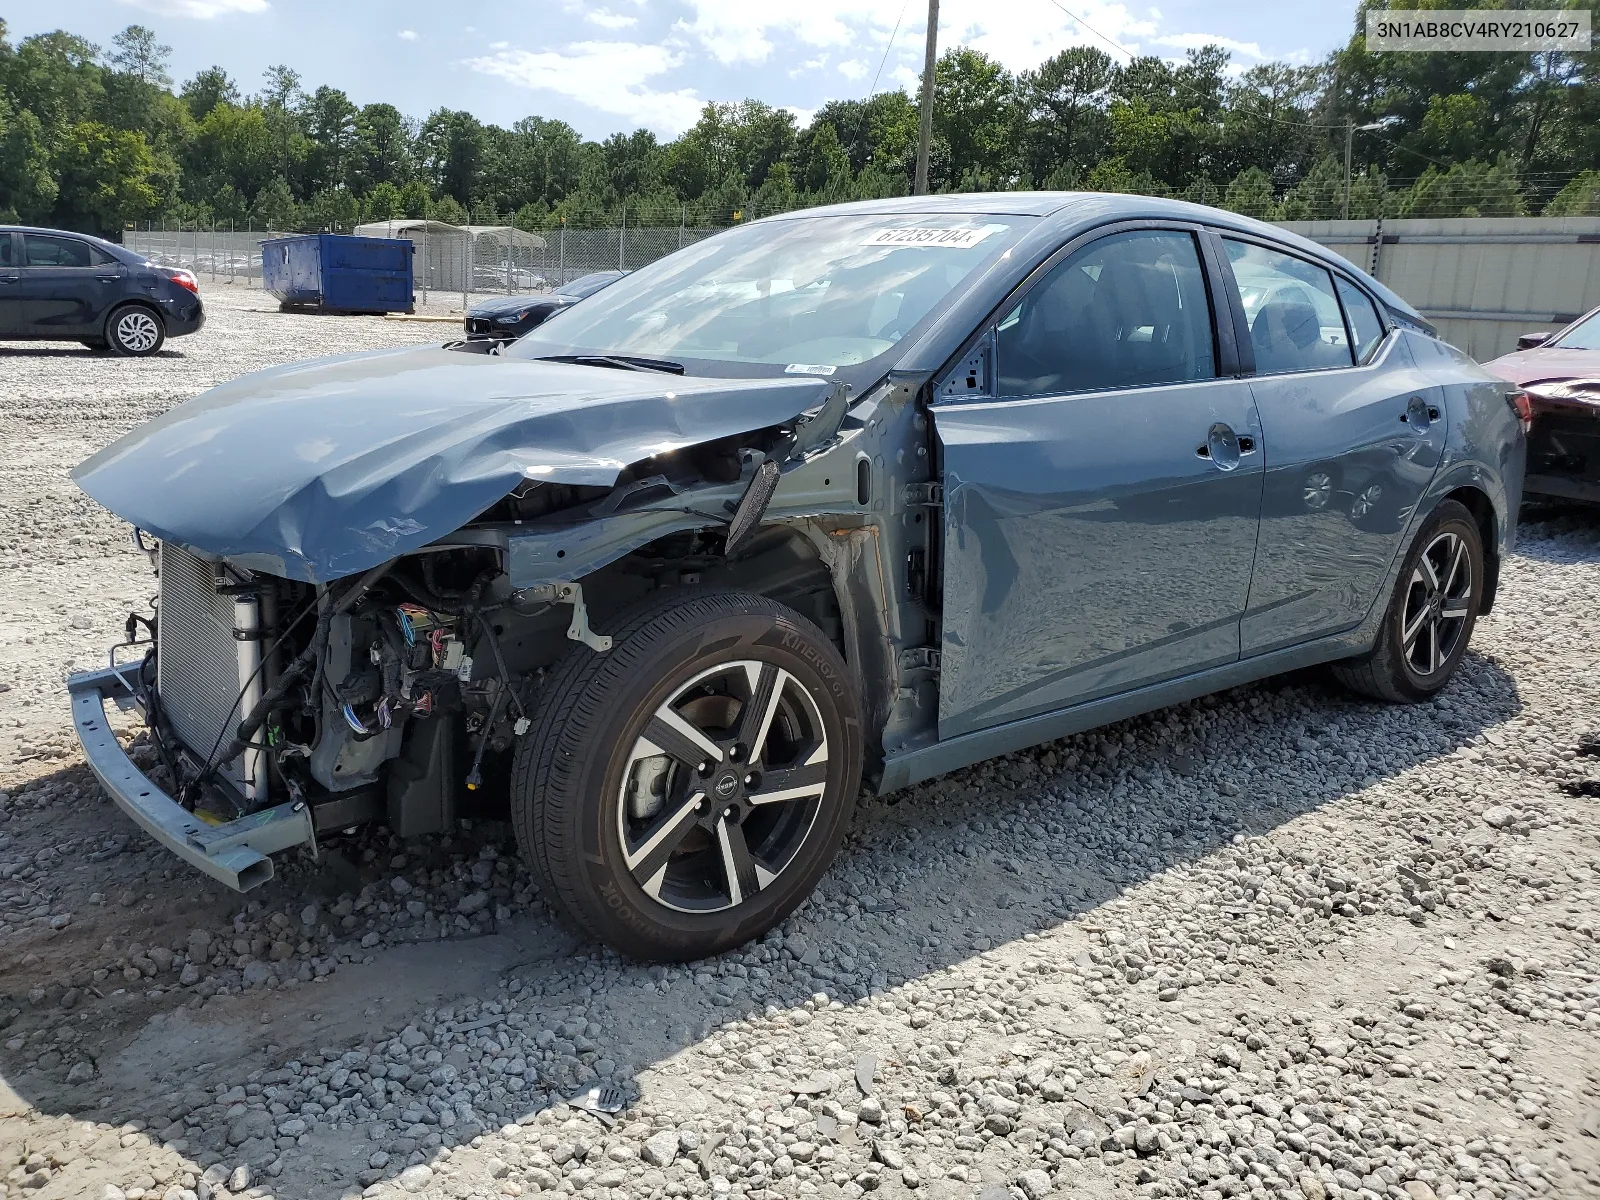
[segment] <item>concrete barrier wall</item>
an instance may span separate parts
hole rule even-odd
[[[1564,218],[1485,218],[1288,222],[1281,226],[1321,243],[1372,274],[1408,300],[1437,325],[1443,337],[1481,362],[1513,350],[1519,332],[1556,328],[1600,304],[1600,217]]]

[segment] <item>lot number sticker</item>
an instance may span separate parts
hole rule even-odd
[[[880,230],[870,236],[865,242],[866,246],[952,248],[968,248],[982,241],[994,231],[994,226],[974,228],[899,228]]]

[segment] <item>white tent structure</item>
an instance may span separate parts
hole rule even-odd
[[[533,290],[545,285],[540,270],[547,244],[542,236],[510,226],[473,225],[461,226],[433,220],[407,218],[361,224],[352,231],[358,236],[405,239],[415,243],[414,278],[418,289],[446,291],[511,293]]]

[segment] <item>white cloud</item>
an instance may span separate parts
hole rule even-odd
[[[1240,55],[1264,62],[1267,56],[1262,52],[1259,43],[1245,42],[1219,35],[1199,33],[1181,33],[1157,36],[1150,39],[1153,43],[1186,51],[1201,48],[1207,45],[1217,45],[1235,55]]]
[[[682,55],[664,46],[622,42],[589,41],[570,45],[559,51],[502,50],[493,55],[468,59],[465,64],[471,69],[529,89],[555,92],[603,113],[614,115],[669,136],[676,136],[695,123],[705,102],[692,89],[654,90],[647,81],[682,66]]]
[[[633,15],[614,13],[606,9],[595,9],[585,12],[585,19],[590,23],[605,29],[620,29],[632,27],[637,24],[638,18]]]
[[[503,50],[509,48],[510,43],[506,41],[497,41],[489,44],[489,48],[493,50]]]
[[[407,29],[401,29],[397,35],[399,39],[407,41],[418,41],[418,35],[415,30]]]
[[[856,41],[859,27],[872,23],[878,14],[874,11],[898,9],[898,0],[761,0],[753,4],[746,0],[689,0],[694,18],[676,23],[674,29],[698,41],[718,62],[727,65],[744,62],[757,63],[767,60],[774,50],[772,36],[786,32],[805,45],[815,47],[849,46]],[[886,21],[880,21],[886,34],[893,24],[895,14],[891,10]]]
[[[864,78],[867,73],[867,65],[859,59],[851,59],[840,63],[837,68],[840,74],[853,81]]]
[[[182,18],[207,19],[238,13],[253,14],[267,11],[270,6],[267,0],[119,0],[123,4],[140,8],[160,16]]]
[[[797,57],[797,50],[842,49],[861,61],[873,62],[882,57],[898,22],[889,62],[920,71],[925,25],[918,5],[896,0],[685,0],[692,14],[674,25],[674,32],[697,44],[722,65],[765,62],[774,55]],[[996,58],[1011,70],[1028,69],[1070,45],[1092,44],[1115,54],[1111,47],[1047,0],[942,0],[939,49],[965,44]],[[1098,34],[1135,52],[1165,24],[1155,9],[1140,17],[1119,0],[1078,0],[1073,8]]]

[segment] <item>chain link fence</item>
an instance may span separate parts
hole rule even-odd
[[[264,240],[294,235],[282,232],[212,226],[156,229],[128,229],[123,232],[123,244],[132,251],[163,265],[186,268],[197,276],[214,281],[260,281],[262,277],[262,255],[260,243]]]
[[[416,291],[425,301],[430,293],[460,294],[465,304],[473,294],[512,294],[552,291],[583,275],[600,270],[633,270],[716,232],[716,228],[679,226],[666,228],[621,226],[603,229],[554,229],[531,234],[488,228],[478,231],[423,229],[403,233],[416,247],[414,266]],[[260,284],[262,277],[262,241],[296,235],[292,232],[216,227],[125,229],[122,244],[157,263],[186,268],[202,279]]]

